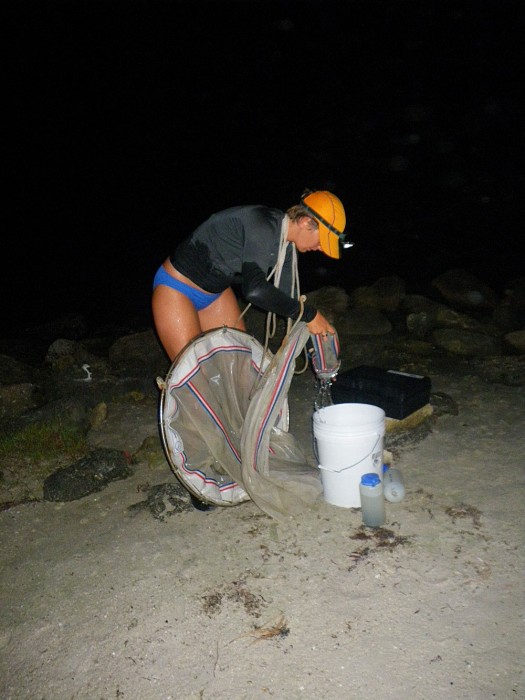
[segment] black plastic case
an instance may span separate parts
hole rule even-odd
[[[428,377],[363,365],[347,371],[338,375],[331,388],[333,403],[364,403],[374,405],[383,409],[387,417],[395,419],[403,419],[430,402],[431,382]]]

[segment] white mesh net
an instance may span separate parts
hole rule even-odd
[[[206,503],[231,507],[251,498],[264,512],[278,519],[283,519],[312,505],[323,492],[317,469],[309,465],[298,442],[288,430],[288,410],[287,395],[294,372],[296,359],[310,337],[305,323],[299,322],[291,331],[275,355],[264,351],[259,342],[247,333],[228,328],[219,329],[202,334],[184,349],[171,367],[163,384],[159,417],[162,437],[167,458],[175,474],[190,492]]]

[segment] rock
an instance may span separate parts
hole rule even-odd
[[[320,310],[325,315],[331,316],[332,319],[340,315],[344,315],[349,305],[349,296],[344,289],[334,286],[327,286],[311,292],[307,296],[306,303],[314,306]]]
[[[108,408],[106,402],[100,402],[90,411],[89,416],[89,422],[92,429],[97,429],[106,421],[108,413]]]
[[[116,401],[106,402],[95,407],[100,421],[87,433],[87,443],[93,448],[120,448],[134,455],[139,450],[145,439],[151,436],[155,437],[160,447],[158,420],[158,398],[146,397],[142,399],[135,399],[132,394],[121,397]],[[92,412],[91,419],[95,418]]]
[[[400,448],[412,448],[426,438],[432,431],[432,421],[430,416],[426,419],[419,423],[412,428],[408,429],[391,431],[385,434],[385,445],[389,451],[396,455],[399,453]]]
[[[397,354],[401,356],[401,354],[418,357],[430,357],[435,349],[432,343],[416,338],[403,338],[392,345],[392,347]]]
[[[396,276],[379,278],[375,283],[369,286],[358,288],[351,293],[349,299],[352,306],[358,308],[371,308],[379,311],[392,312],[398,309],[405,294],[405,284],[403,280]]]
[[[467,315],[445,307],[437,308],[434,318],[435,327],[448,328],[456,328],[464,330],[468,330],[484,332],[485,326],[477,320]]]
[[[432,280],[431,286],[436,289],[447,302],[460,308],[469,310],[492,309],[497,306],[499,299],[495,292],[487,285],[479,280],[469,272],[464,270],[456,269],[442,274]]]
[[[425,339],[434,328],[456,328],[487,333],[491,330],[483,323],[465,313],[460,312],[445,305],[418,295],[408,295],[402,300],[401,309],[406,315],[406,327],[410,334],[419,339]]]
[[[170,364],[153,330],[124,336],[113,343],[109,350],[109,361],[113,373],[118,376],[133,376],[146,374],[154,378],[158,375],[165,376],[169,370]]]
[[[166,465],[167,461],[161,442],[158,435],[152,435],[145,438],[138,450],[132,455],[132,463],[147,462],[150,467],[156,467]]]
[[[422,295],[407,294],[400,302],[400,309],[407,314],[414,314],[425,313],[429,315],[435,314],[439,309],[447,308],[445,305],[430,299]]]
[[[499,340],[488,335],[464,330],[442,328],[444,329],[435,329],[432,333],[432,340],[436,346],[452,354],[464,357],[480,357],[498,354],[501,350],[501,344]]]
[[[514,387],[521,386],[525,386],[525,355],[515,355],[504,357],[499,356],[487,358],[475,359],[472,364],[481,378],[488,383],[492,383],[501,384]]]
[[[384,335],[392,332],[392,324],[380,311],[370,308],[354,308],[347,311],[343,320],[337,322],[336,327],[340,336],[371,335]]]
[[[385,420],[385,429],[387,434],[396,433],[408,430],[412,430],[424,422],[432,416],[433,412],[433,408],[431,404],[427,404],[402,419],[395,419],[387,417]]]
[[[78,345],[73,340],[58,338],[49,347],[46,355],[45,362],[48,365],[57,369],[60,369],[66,366],[72,365],[75,361],[75,355],[78,351]]]
[[[23,383],[21,384],[12,384],[5,386],[0,386],[0,426],[7,423],[42,404],[42,397],[39,388],[30,383]]]
[[[71,465],[58,470],[46,478],[44,482],[44,501],[73,501],[102,490],[112,481],[124,479],[130,477],[133,473],[127,457],[122,451],[106,449],[98,449]]]
[[[449,395],[443,392],[433,392],[431,395],[430,401],[433,411],[435,417],[440,417],[447,414],[457,416],[459,413],[459,409],[455,400]]]
[[[525,330],[521,330],[508,333],[504,336],[504,340],[512,349],[520,354],[525,354]]]
[[[421,340],[425,339],[435,326],[435,313],[422,312],[416,313],[411,313],[406,316],[406,325],[408,332],[416,338]]]
[[[98,378],[108,375],[109,369],[107,360],[92,354],[87,351],[81,343],[69,339],[59,338],[54,341],[49,347],[45,359],[45,364],[53,371],[62,375],[62,379],[70,379],[80,381],[88,381],[92,379],[95,374]]]
[[[164,523],[166,518],[179,513],[193,510],[193,505],[189,493],[181,486],[177,480],[173,482],[155,485],[149,488],[146,500],[141,501],[128,507],[128,511],[131,515],[135,515],[141,512],[148,512],[156,519]]]
[[[86,401],[83,397],[75,397],[69,396],[46,402],[46,403],[34,410],[30,410],[20,417],[19,426],[52,423],[58,420],[63,422],[68,425],[76,426],[80,432],[86,433],[89,427],[88,407]]]

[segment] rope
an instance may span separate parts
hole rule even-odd
[[[287,238],[289,223],[290,219],[286,213],[282,221],[279,247],[276,264],[265,280],[269,281],[274,277],[274,286],[279,287],[282,271],[286,258],[287,249],[289,244]],[[300,305],[300,311],[298,317],[294,323],[291,318],[287,319],[286,335],[283,343],[296,325],[301,320],[304,310],[304,304],[306,297],[300,295],[300,287],[296,246],[292,244],[292,279],[291,296],[294,297],[295,293]],[[277,327],[277,315],[273,312],[268,312],[266,319],[265,338],[263,352],[263,358],[265,357],[268,349],[269,342],[275,335]],[[305,360],[304,367],[300,370],[295,370],[294,374],[302,374],[308,367],[308,355],[305,347],[303,353]],[[248,303],[237,319],[238,322],[246,314],[252,303]],[[258,383],[262,375],[262,370],[263,362],[259,370],[259,376],[254,384],[254,388]]]
[[[294,244],[292,247],[292,279],[291,296],[297,298],[300,304],[300,311],[295,322],[288,318],[287,321],[287,336],[291,333],[293,329],[301,320],[304,310],[304,304],[306,297],[300,294],[300,286],[296,248]],[[277,263],[275,269],[275,278],[274,282],[275,286],[279,286],[282,270],[285,260],[287,244],[288,246],[287,235],[289,222],[289,218],[286,214],[283,220],[281,235],[281,245]],[[305,360],[304,367],[300,370],[295,369],[294,374],[302,374],[308,367],[308,356],[305,346],[303,353]],[[274,334],[276,325],[276,316],[272,313],[273,319]],[[269,324],[267,321],[267,334],[269,329]]]
[[[292,297],[297,298],[300,304],[300,311],[298,317],[294,323],[291,318],[287,318],[286,335],[283,343],[296,325],[301,320],[304,309],[305,296],[301,296],[296,246],[292,244],[292,284],[290,293]],[[287,237],[290,218],[285,214],[281,228],[281,234],[278,254],[276,264],[268,276],[267,282],[274,276],[274,286],[279,287],[282,271],[286,258],[287,249],[289,244]],[[266,323],[266,329],[264,351],[266,353],[269,341],[275,335],[277,326],[277,318],[276,314],[272,312],[268,312]],[[304,347],[303,352],[305,359],[305,366],[300,370],[295,370],[294,374],[301,374],[308,368],[308,356]]]

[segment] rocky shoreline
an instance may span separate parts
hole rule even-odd
[[[19,336],[0,339],[0,435],[5,448],[25,431],[57,424],[75,429],[84,439],[84,452],[72,459],[65,449],[43,458],[4,449],[0,478],[0,509],[32,500],[60,500],[60,490],[50,497],[49,480],[59,469],[84,474],[94,484],[91,491],[79,486],[78,498],[116,478],[126,478],[137,455],[155,460],[164,460],[157,429],[158,377],[165,377],[170,365],[151,328],[115,330],[110,334],[90,333],[82,316],[73,314],[42,326],[27,328]],[[429,296],[407,294],[403,280],[397,277],[380,278],[371,286],[358,288],[349,294],[338,287],[324,287],[308,295],[308,299],[331,319],[338,332],[343,370],[363,364],[431,376],[436,371],[462,376],[474,374],[486,382],[521,387],[525,385],[525,278],[509,281],[501,298],[488,286],[463,270],[452,270],[431,281]],[[430,417],[424,415],[418,426],[408,425],[386,437],[388,449],[423,437]],[[311,393],[315,377],[310,373],[292,383],[291,398],[300,413],[305,394]],[[133,431],[129,446],[120,439],[99,440],[120,410],[119,432]],[[250,308],[247,317],[249,331],[263,343],[265,316]],[[443,412],[454,411],[448,397],[432,394],[433,421]],[[275,350],[283,333],[283,323],[273,341]]]

